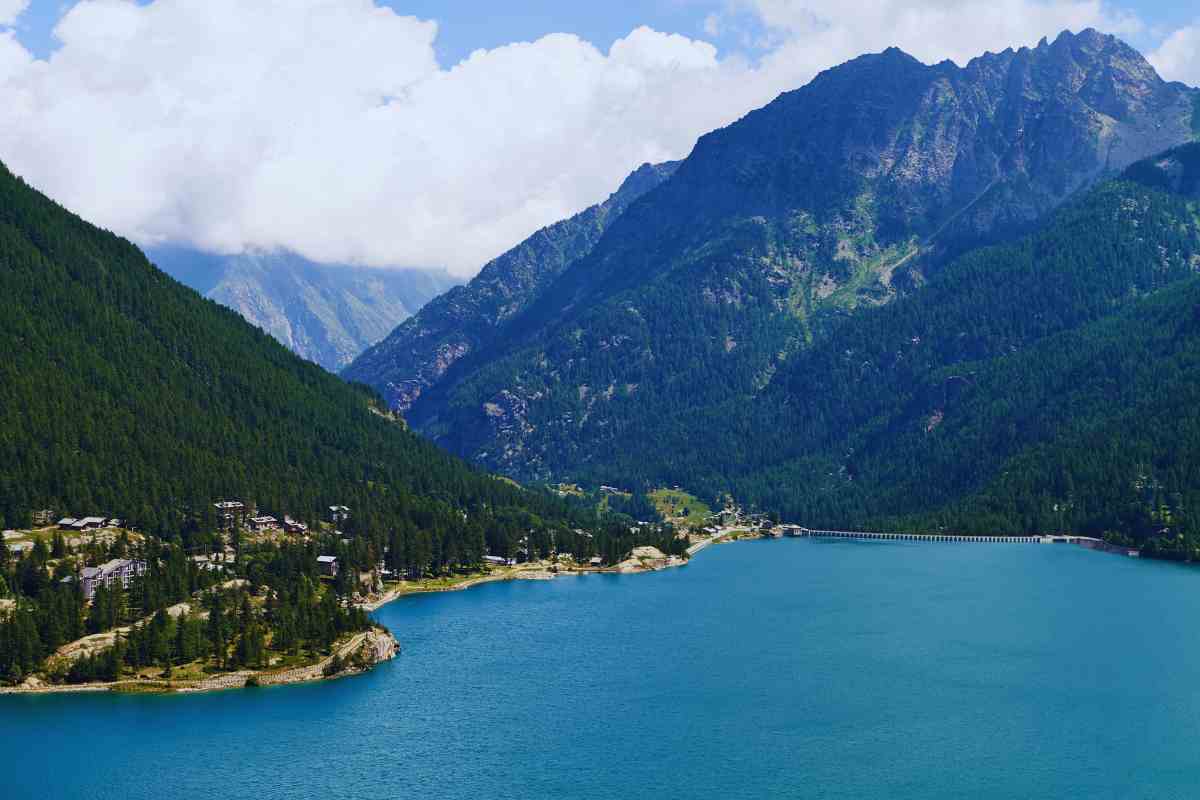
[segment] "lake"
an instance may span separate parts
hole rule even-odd
[[[681,569],[646,575],[599,575],[481,585],[467,591],[405,598],[376,612],[402,642],[403,654],[367,675],[321,684],[196,695],[0,697],[4,798],[405,798],[1015,798],[1192,798],[1200,785],[1200,573],[1181,566],[1130,559],[1064,545],[784,540],[746,542],[710,548]]]

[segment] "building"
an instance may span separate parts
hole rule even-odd
[[[285,515],[283,523],[284,530],[290,533],[303,533],[307,531],[308,527],[306,523],[295,520]]]
[[[232,500],[224,500],[214,503],[214,508],[216,509],[218,522],[223,529],[231,529],[245,520],[246,508],[242,501]]]
[[[592,567],[597,568],[602,566],[603,562],[602,558],[599,556],[594,556],[589,559],[589,566]]]
[[[275,517],[268,515],[253,516],[246,520],[247,526],[250,530],[258,532],[279,528],[279,522]]]
[[[127,559],[114,559],[96,567],[85,567],[82,571],[80,577],[84,597],[89,600],[93,598],[97,589],[102,585],[109,588],[119,582],[122,588],[128,588],[131,581],[134,577],[144,575],[146,571],[146,561]]]
[[[500,566],[510,566],[515,565],[515,560],[493,555],[485,555],[483,558],[484,562],[488,564]]]
[[[329,507],[330,521],[336,525],[346,521],[350,515],[350,510],[347,506],[341,505],[333,505]]]
[[[31,512],[31,521],[34,527],[44,527],[50,525],[53,519],[54,513],[54,509],[43,509],[39,510],[35,510]]]
[[[106,526],[107,518],[96,516],[89,516],[77,520],[72,527],[77,530],[92,529],[98,529]]]
[[[57,521],[58,527],[62,530],[69,530],[73,529],[77,520],[72,517],[65,517]]]
[[[317,557],[318,566],[322,575],[331,576],[336,576],[338,572],[338,560],[336,556],[324,555]]]

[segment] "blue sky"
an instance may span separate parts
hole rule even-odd
[[[707,16],[726,7],[724,0],[657,0],[597,2],[575,2],[571,0],[510,0],[501,4],[490,0],[384,0],[379,4],[389,6],[399,13],[439,21],[437,52],[441,66],[452,66],[478,48],[491,48],[517,41],[530,41],[555,32],[573,32],[603,49],[638,26],[646,25],[660,30],[694,36],[704,36],[703,23]],[[57,47],[51,32],[59,18],[74,3],[61,0],[33,0],[17,28],[19,40],[36,55],[43,57]],[[738,46],[737,40],[721,41],[721,37],[708,37],[715,44],[729,48]]]
[[[452,66],[477,48],[494,48],[515,41],[529,41],[554,32],[572,32],[603,49],[641,24],[663,31],[706,39],[726,53],[736,51],[752,57],[758,54],[745,34],[754,31],[754,23],[745,15],[737,32],[714,36],[704,30],[705,18],[734,7],[730,0],[612,0],[605,2],[562,0],[443,0],[382,0],[381,5],[387,5],[399,13],[437,21],[440,27],[435,49],[442,67]],[[1143,34],[1127,36],[1133,44],[1147,50],[1155,46],[1164,34],[1200,18],[1200,8],[1192,8],[1189,0],[1130,0],[1109,5],[1134,12],[1149,26]],[[61,0],[33,0],[17,27],[18,39],[37,56],[44,57],[56,47],[52,28],[72,2]]]

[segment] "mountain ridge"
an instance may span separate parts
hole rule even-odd
[[[628,204],[657,187],[673,173],[679,162],[669,162],[642,165],[624,180],[619,188],[607,199],[567,219],[544,228],[484,266],[475,279],[440,296],[382,340],[368,349],[343,370],[344,377],[369,383],[381,392],[395,411],[406,412],[425,389],[437,382],[458,360],[477,350],[496,329],[524,310],[550,282],[591,249],[613,220],[623,213]]]
[[[234,310],[303,357],[335,373],[431,300],[454,285],[457,281],[442,270],[373,268],[334,264],[318,264],[286,251],[222,256],[180,247],[161,247],[148,250],[149,258],[172,276],[214,300]]]
[[[725,128],[705,135],[667,181],[630,204],[586,255],[575,262],[487,341],[486,347],[458,360],[405,409],[410,423],[453,451],[525,480],[566,477],[598,456],[631,417],[657,419],[761,391],[794,355],[839,319],[915,292],[961,252],[1025,234],[1050,212],[1095,181],[1141,158],[1190,140],[1195,91],[1163,81],[1137,52],[1117,39],[1087,30],[1030,48],[977,57],[961,68],[947,62],[929,67],[895,49],[837,66]],[[377,376],[358,371],[357,378],[380,387]]]

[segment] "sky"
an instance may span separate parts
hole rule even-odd
[[[463,278],[537,229],[601,200],[641,163],[685,157],[700,134],[727,124],[850,57],[896,45],[925,61],[956,60],[1090,26],[1119,35],[1143,51],[1166,78],[1200,86],[1200,7],[1176,0],[654,0],[598,3],[521,0],[0,0],[0,161],[82,216],[145,245],[172,243],[223,253],[287,249],[318,261],[387,266],[444,267]]]

